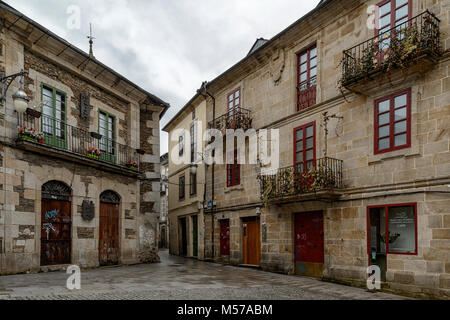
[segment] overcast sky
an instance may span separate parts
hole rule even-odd
[[[94,51],[96,58],[145,89],[171,104],[171,108],[162,120],[161,128],[176,114],[195,93],[203,81],[211,80],[240,60],[246,55],[257,38],[261,37],[269,39],[311,10],[318,4],[320,0],[77,0],[6,0],[6,2],[26,15],[85,51],[88,51],[89,22],[92,22],[95,40]],[[71,5],[79,6],[81,15],[80,29],[69,29],[66,24],[71,16],[67,12]],[[161,136],[161,154],[167,152],[167,136],[164,132]]]

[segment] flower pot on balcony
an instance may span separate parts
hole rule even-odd
[[[22,140],[24,140],[32,142],[36,142],[36,137],[26,134],[19,134],[19,138]]]
[[[95,160],[99,160],[99,157],[101,156],[91,153],[87,153],[87,157]]]

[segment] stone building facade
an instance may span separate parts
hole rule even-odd
[[[242,60],[207,85],[207,90],[214,99],[207,98],[207,119],[211,129],[277,129],[279,134],[280,170],[270,171],[262,165],[214,165],[206,168],[206,203],[215,202],[216,206],[205,210],[205,258],[236,265],[254,265],[268,271],[315,276],[330,280],[365,286],[369,265],[379,266],[384,289],[419,296],[450,297],[450,213],[449,209],[450,157],[449,147],[450,99],[450,10],[448,1],[416,0],[381,1],[339,0],[322,1],[316,8],[270,40],[259,44]],[[237,152],[226,150],[235,159],[249,154],[249,146],[236,145]],[[267,140],[277,141],[275,134]]]
[[[73,264],[88,268],[111,264],[127,264],[157,260],[156,234],[159,211],[159,121],[169,104],[142,89],[100,62],[49,31],[1,1],[0,6],[1,29],[0,36],[0,70],[5,76],[23,71],[27,72],[24,78],[24,89],[30,99],[29,108],[25,114],[14,109],[12,95],[20,88],[18,79],[14,80],[6,93],[6,102],[0,106],[0,274],[10,274],[51,269]]]
[[[189,101],[175,117],[162,129],[169,133],[169,174],[168,178],[169,192],[168,198],[169,222],[169,249],[171,254],[195,258],[205,260],[205,225],[204,218],[205,188],[205,177],[206,165],[202,162],[204,149],[203,134],[206,129],[206,100],[201,94],[197,94],[194,98]]]

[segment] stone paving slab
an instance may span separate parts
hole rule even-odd
[[[66,288],[66,282],[69,276],[63,272],[59,272],[6,276],[0,277],[0,299],[23,300],[206,300],[356,300],[395,300],[408,298],[380,292],[373,293],[363,289],[325,282],[312,278],[291,276],[265,272],[259,270],[227,266],[176,257],[168,255],[167,250],[160,253],[162,262],[158,264],[153,264],[93,269],[82,271],[81,278],[81,290],[71,291]]]

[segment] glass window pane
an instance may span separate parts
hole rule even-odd
[[[301,74],[300,77],[300,82],[303,82],[307,80],[307,73],[303,73],[305,74]]]
[[[396,24],[395,24],[397,28],[397,30],[400,30],[408,27],[407,21],[408,23],[408,17],[406,17],[396,22]]]
[[[406,16],[408,16],[408,6],[405,6],[401,7],[402,8],[396,10],[396,20],[397,20]]]
[[[310,78],[312,78],[316,76],[317,74],[317,68],[315,67],[316,68],[312,68],[310,71]]]
[[[389,111],[390,107],[390,100],[385,100],[387,101],[383,101],[378,104],[378,112],[381,113]]]
[[[230,102],[233,101],[233,94],[229,95],[229,100]]]
[[[407,120],[395,123],[394,128],[394,132],[395,134],[405,132],[407,131]]]
[[[408,0],[396,0],[396,8],[397,8],[408,2]]]
[[[386,126],[380,127],[379,129],[379,133],[378,137],[381,138],[386,137],[390,135],[390,126],[388,125]]]
[[[307,54],[306,53],[304,54],[300,57],[300,63],[305,63],[307,60]]]
[[[306,136],[308,137],[312,137],[314,134],[314,127],[312,126],[310,126],[306,128]]]
[[[415,210],[414,206],[406,206],[404,207],[390,207],[388,210],[389,242],[389,251],[399,253],[415,253],[416,249],[416,231]]]
[[[390,122],[390,115],[389,113],[386,113],[379,115],[378,124],[381,125],[386,124]]]
[[[402,146],[407,144],[407,136],[406,134],[403,134],[395,136],[395,147]]]
[[[407,104],[407,95],[405,94],[400,96],[399,96],[394,99],[394,104],[395,108],[400,108],[398,107],[406,106]]]
[[[296,134],[296,140],[299,140],[303,138],[303,129],[301,129],[297,131]]]
[[[307,64],[302,64],[300,67],[300,73],[303,73],[307,71]]]
[[[306,148],[313,148],[314,146],[314,139],[312,136],[310,139],[309,137],[306,141]]]
[[[381,18],[380,17],[380,21],[379,24],[380,28],[384,28],[384,27],[389,25],[390,27],[391,21],[391,15],[389,14],[385,16]]]
[[[379,33],[381,36],[380,35],[380,40],[383,38],[381,37],[385,35],[383,34],[391,29],[390,25],[389,25],[385,27],[381,29],[380,29]]]
[[[388,13],[391,9],[391,5],[390,0],[389,2],[385,4],[380,7],[379,8],[379,16],[382,16]]]
[[[296,162],[299,163],[299,162],[303,162],[303,152],[300,152],[296,154]]]
[[[303,150],[303,141],[300,141],[296,143],[296,149],[297,151],[302,150]]]
[[[314,150],[308,150],[306,153],[306,160],[313,160],[314,158]]]
[[[310,58],[313,58],[317,56],[317,48],[313,48],[312,50],[311,48],[310,54]]]
[[[311,68],[317,66],[317,58],[314,58],[310,60],[310,66]]]
[[[399,120],[406,119],[407,115],[407,108],[405,108],[407,107],[395,110],[395,121]]]
[[[240,95],[240,90],[237,90],[235,93],[235,98],[239,97]]]
[[[390,146],[390,139],[388,138],[384,138],[386,139],[380,139],[379,142],[378,149],[381,150],[388,149]]]

